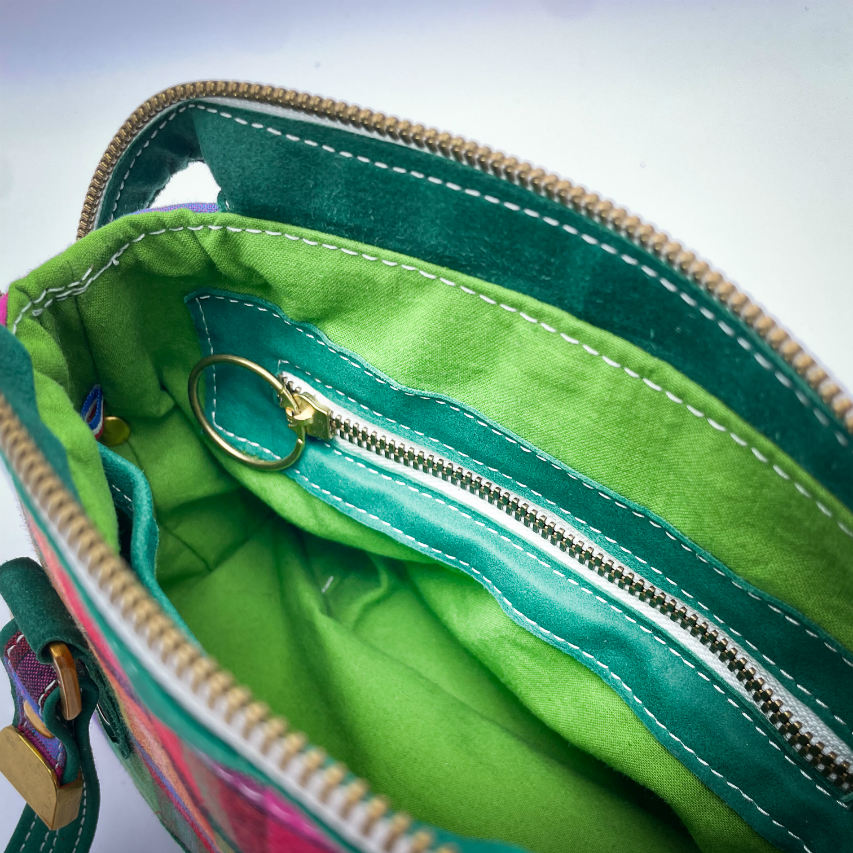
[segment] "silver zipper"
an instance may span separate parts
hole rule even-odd
[[[317,440],[344,442],[387,466],[402,467],[437,482],[443,490],[468,495],[512,522],[517,529],[522,529],[528,541],[537,541],[546,553],[563,555],[571,564],[627,594],[637,612],[662,615],[678,629],[676,639],[700,657],[710,658],[717,673],[751,703],[798,755],[844,795],[852,791],[851,750],[808,709],[731,639],[721,628],[619,561],[617,557],[587,540],[565,520],[466,467],[379,428],[333,406],[325,397],[285,372],[277,377],[297,405],[282,404],[290,427],[304,436],[303,424],[313,425],[307,434]]]

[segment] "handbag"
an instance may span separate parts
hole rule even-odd
[[[215,81],[172,86],[137,108],[108,146],[86,195],[76,244],[11,286],[0,310],[0,452],[19,495],[42,565],[15,559],[0,569],[0,591],[14,614],[0,641],[15,700],[15,719],[0,735],[0,768],[28,803],[7,850],[25,853],[84,853],[96,829],[99,790],[87,732],[94,712],[122,762],[168,831],[188,851],[381,851],[407,853],[597,850],[837,851],[853,844],[853,451],[853,402],[775,320],[705,262],[637,217],[566,180],[468,140],[344,103],[271,87]],[[206,162],[221,190],[216,203],[150,208],[172,176],[193,161]]]

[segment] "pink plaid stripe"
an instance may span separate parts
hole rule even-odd
[[[123,717],[139,755],[146,755],[142,766],[154,785],[161,809],[161,818],[179,838],[198,838],[198,843],[189,849],[229,851],[244,853],[338,853],[341,849],[319,822],[277,791],[211,760],[152,715],[140,701],[123,668],[80,597],[64,565],[33,517],[27,514],[28,523],[48,574],[86,637],[121,706]]]

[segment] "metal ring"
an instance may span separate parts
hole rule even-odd
[[[192,410],[207,436],[221,449],[229,455],[247,465],[262,470],[281,470],[293,464],[300,456],[305,444],[306,429],[298,424],[294,424],[289,418],[285,422],[296,435],[296,445],[286,457],[270,460],[261,459],[238,450],[226,441],[208,420],[200,401],[198,390],[198,383],[204,370],[219,363],[226,363],[238,366],[248,370],[263,379],[275,389],[281,406],[292,413],[299,410],[298,403],[284,383],[271,373],[259,365],[244,357],[228,354],[213,354],[200,360],[194,367],[189,376],[188,385],[188,395]]]

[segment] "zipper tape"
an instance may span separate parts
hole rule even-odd
[[[677,646],[655,625],[593,586],[583,572],[570,574],[532,550],[530,541],[520,540],[464,502],[453,501],[442,487],[432,488],[410,468],[394,463],[388,466],[358,450],[319,442],[310,446],[286,474],[298,484],[347,515],[433,557],[468,572],[487,587],[516,622],[587,664],[618,676],[607,679],[638,713],[639,717],[664,744],[750,821],[743,803],[753,801],[768,775],[781,774],[794,785],[783,798],[814,798],[807,808],[813,810],[825,796],[840,810],[834,832],[848,819],[843,802],[821,778],[798,767],[772,725],[753,715],[724,688],[733,686],[683,646]],[[318,331],[288,322],[280,324],[292,334],[286,343],[268,327],[250,336],[260,349],[302,354],[312,334],[315,341],[310,373],[288,358],[287,374],[314,387],[331,375],[339,386],[360,375],[390,388],[388,378],[373,373],[348,352],[349,370],[335,358],[341,354],[326,340],[318,347]],[[275,423],[275,408],[252,420],[251,439],[245,433],[248,399],[239,400],[239,390],[249,388],[237,378],[229,383],[224,372],[218,379],[219,427],[244,447],[272,457],[289,451],[265,438],[257,442],[259,425]],[[204,347],[236,349],[227,331],[240,325],[233,313],[237,305],[251,306],[251,301],[237,295],[195,294],[195,312]],[[653,693],[663,685],[636,670],[651,660],[650,672],[667,673],[675,680],[650,700],[630,684],[642,683]],[[202,308],[205,296],[217,296],[221,310]],[[705,697],[684,675],[688,669],[708,693]],[[398,389],[409,397],[407,405],[415,409],[419,392]],[[707,710],[711,716],[696,732],[697,715]],[[821,729],[814,714],[810,726],[833,738],[830,728]],[[240,414],[236,421],[228,419],[230,401]],[[744,744],[749,744],[750,765],[743,763]],[[275,311],[268,303],[258,302],[268,317]],[[590,602],[602,612],[591,615],[584,609]],[[675,725],[671,716],[687,712],[687,716]],[[730,743],[719,735],[722,730],[736,739]],[[673,657],[686,669],[674,672]],[[583,646],[570,638],[579,635],[586,639]],[[601,649],[589,647],[603,637]],[[577,599],[564,598],[574,588]],[[321,405],[331,405],[330,398],[322,398]],[[726,766],[737,755],[736,767]],[[376,404],[375,386],[369,398]],[[691,697],[678,695],[688,689]],[[350,395],[350,406],[358,400]]]

